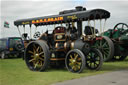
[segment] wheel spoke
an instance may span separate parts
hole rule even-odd
[[[104,60],[107,59],[107,54],[104,53],[104,57],[103,55]]]
[[[39,49],[40,53],[42,50],[42,49],[43,48],[39,47],[40,51]]]
[[[103,56],[103,57],[105,61],[107,57],[104,53]]]
[[[97,47],[99,47],[100,46],[99,41],[99,39],[96,43]]]
[[[42,61],[41,64],[40,62],[41,66],[43,65]]]
[[[69,59],[70,62],[73,62],[73,59]]]
[[[36,51],[33,47],[33,52],[35,56],[36,52]]]
[[[35,50],[36,48],[35,44],[34,43],[33,46]]]
[[[38,48],[37,47],[36,52],[39,52],[39,45]]]
[[[28,53],[34,54],[35,53],[29,50]]]
[[[78,66],[78,69],[80,69],[80,66]]]
[[[77,62],[78,65],[81,66],[81,62]]]
[[[40,57],[39,58],[39,59],[43,61],[45,60]]]
[[[107,46],[107,42],[106,42],[101,46],[105,47],[106,44]]]
[[[74,63],[69,63],[69,67],[70,65],[72,68],[73,64]]]
[[[76,66],[73,66],[72,69],[76,71]]]
[[[108,51],[106,51],[102,52],[106,55],[108,55]]]
[[[90,67],[92,67],[92,62],[90,62]]]
[[[104,50],[109,50],[109,48],[104,48]]]
[[[93,62],[94,66],[95,69],[95,62]]]
[[[34,58],[30,60],[28,61],[31,62],[35,61],[35,58]]]
[[[100,47],[99,46],[96,42],[96,47]]]
[[[44,55],[40,56],[44,58]]]
[[[75,61],[78,57],[78,54],[73,55],[75,56]]]
[[[96,61],[100,61],[100,58],[98,57],[95,58]]]
[[[100,46],[102,46],[102,39],[100,42]]]
[[[36,68],[40,66],[39,63],[41,61],[37,61],[35,64],[34,68]]]
[[[39,53],[39,56],[45,53],[43,52]]]
[[[70,58],[73,59],[72,55],[70,53]]]
[[[100,61],[99,61],[94,62],[98,65],[99,63],[100,65]]]
[[[36,63],[34,66],[34,68],[36,68],[38,64]]]
[[[31,57],[34,58],[33,54]]]
[[[94,64],[97,68],[98,64],[95,62],[94,63]]]
[[[40,64],[43,62],[39,61],[37,66],[39,67],[43,66]]]
[[[80,68],[80,66],[78,65],[76,65],[76,70],[79,70]]]

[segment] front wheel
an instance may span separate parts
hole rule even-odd
[[[86,66],[88,69],[95,70],[99,70],[101,67],[103,63],[103,56],[101,52],[100,51],[100,50],[93,48],[92,48],[89,53],[86,57]]]
[[[86,62],[84,54],[79,50],[78,49],[74,49],[74,50],[69,51],[67,55],[66,56],[65,62],[66,66],[66,67],[69,71],[74,73],[78,73],[82,72],[85,67],[85,60]]]

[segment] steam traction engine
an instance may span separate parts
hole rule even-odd
[[[106,36],[110,38],[112,43],[114,44],[114,51],[115,49],[114,54],[112,58],[114,60],[124,60],[128,55],[128,25],[124,23],[118,23],[118,25],[117,23],[113,29],[108,29],[108,30],[104,32],[104,36]]]
[[[25,61],[29,69],[33,71],[43,71],[50,66],[57,67],[62,67],[66,66],[66,68],[70,71],[75,73],[79,73],[82,72],[85,67],[86,67],[93,70],[98,70],[101,68],[103,61],[102,53],[97,49],[93,48],[91,48],[91,46],[94,42],[94,41],[86,37],[86,35],[83,35],[82,32],[82,21],[92,20],[99,19],[109,18],[110,14],[108,11],[102,9],[86,10],[87,9],[80,6],[79,6],[75,8],[77,9],[63,11],[58,15],[49,16],[45,17],[41,17],[26,19],[18,20],[13,23],[18,27],[19,25],[23,25],[25,28],[25,25],[30,25],[30,28],[33,23],[36,27],[37,26],[54,25],[55,28],[54,29],[51,34],[50,32],[49,34],[49,30],[48,30],[39,37],[38,40],[34,41],[31,41],[27,46],[25,52]],[[60,24],[60,26],[57,26],[55,27],[56,24]],[[66,26],[63,26],[63,24],[66,24]],[[75,25],[76,22],[76,27]]]

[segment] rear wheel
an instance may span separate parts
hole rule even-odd
[[[92,48],[89,53],[86,57],[86,67],[92,70],[99,70],[101,67],[103,63],[103,58],[102,54],[98,49]]]
[[[114,30],[119,30],[119,29],[123,30],[127,30],[128,29],[128,25],[125,23],[119,23],[115,25]]]
[[[69,71],[74,73],[78,73],[82,72],[85,67],[85,57],[83,53],[79,50],[78,49],[74,49],[74,50],[69,51],[67,55],[66,56],[65,62],[66,66],[66,67]]]
[[[112,59],[112,60],[121,61],[125,59],[126,59],[127,56],[114,56]]]
[[[105,36],[104,35],[102,40],[97,40],[95,44],[96,49],[97,48],[102,52],[104,61],[108,61],[111,60],[114,54],[114,45],[111,39]]]
[[[37,41],[33,41],[27,45],[29,46],[26,47],[25,54],[25,60],[27,65],[30,70],[35,71],[43,71],[48,67],[50,60],[50,54],[49,49],[47,45],[44,41],[39,41],[41,40]]]

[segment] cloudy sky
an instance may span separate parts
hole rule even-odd
[[[1,15],[0,13],[1,18],[0,25],[0,37],[16,36],[20,36],[16,27],[13,22],[16,20],[21,19],[37,17],[41,16],[45,16],[54,14],[58,14],[58,12],[64,10],[68,9],[72,9],[76,6],[80,6],[79,5],[86,7],[87,10],[90,9],[100,8],[108,10],[110,13],[111,11],[111,17],[107,20],[106,29],[113,28],[115,24],[120,23],[118,22],[123,22],[128,24],[128,0],[1,0],[0,3],[0,7]],[[4,21],[5,21],[9,22],[10,26],[10,28],[4,28]],[[37,31],[46,31],[42,29],[42,27],[40,28],[41,27],[37,28]],[[32,33],[36,32],[35,31],[35,27],[33,25],[32,29],[33,29]],[[29,32],[29,27],[26,27],[26,32],[30,33]],[[23,27],[20,27],[21,32],[23,32]],[[49,27],[51,26],[47,27],[45,28],[51,28]],[[98,23],[97,25],[99,25]]]

